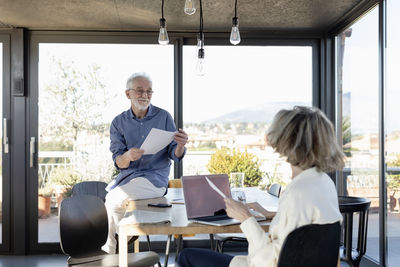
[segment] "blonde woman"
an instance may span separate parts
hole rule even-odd
[[[232,256],[207,250],[195,249],[184,249],[178,258],[177,266],[181,267],[208,266],[206,267],[219,266],[239,267],[248,266],[276,266],[281,248],[287,235],[295,229],[308,224],[327,224],[341,221],[342,217],[339,210],[338,201],[335,185],[332,180],[326,173],[342,169],[344,164],[344,156],[336,142],[333,126],[326,116],[318,108],[303,107],[297,106],[290,110],[282,110],[277,113],[267,133],[267,139],[270,146],[290,163],[292,170],[292,180],[281,195],[279,201],[279,207],[276,215],[264,209],[256,203],[248,205],[270,218],[273,217],[268,235],[261,228],[246,206],[239,202],[229,199],[225,200],[227,214],[231,217],[237,219],[241,222],[240,227],[249,242],[248,256]]]

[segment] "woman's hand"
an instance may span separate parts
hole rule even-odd
[[[275,216],[276,212],[271,212],[265,209],[257,202],[252,202],[254,203],[247,203],[247,207],[256,211],[260,213],[268,219],[272,219]]]
[[[248,218],[252,216],[250,212],[246,206],[240,202],[236,201],[231,198],[225,198],[226,211],[228,216],[235,219],[239,220],[241,222],[245,221]]]

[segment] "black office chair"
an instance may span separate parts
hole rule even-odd
[[[107,194],[107,193],[106,189],[107,185],[105,182],[97,181],[85,181],[75,184],[73,187],[71,196],[86,195],[91,195],[99,197],[104,202],[105,202],[105,198]],[[151,244],[149,236],[148,235],[146,236],[147,240],[148,250],[151,251]],[[137,237],[133,237],[129,240],[128,245],[133,245],[134,241],[139,237],[135,236]],[[118,241],[118,237],[116,233],[116,238]],[[118,249],[118,243],[117,245],[117,251]]]
[[[369,209],[371,201],[369,199],[358,197],[343,196],[339,196],[339,207],[340,211],[343,215],[343,225],[344,233],[343,242],[340,249],[341,255],[341,260],[345,261],[351,266],[359,267],[360,262],[362,257],[366,251],[367,237],[368,217],[369,213]],[[358,233],[357,247],[354,249],[352,245],[353,239],[353,214],[359,212]]]
[[[280,267],[322,267],[320,266],[329,267],[336,267],[338,262],[340,239],[340,222],[329,224],[312,224],[303,226],[292,231],[286,238],[281,249],[277,266]]]
[[[241,244],[244,246],[248,245],[247,239],[244,235],[244,234],[238,233],[240,234],[216,234],[214,235],[215,245],[215,250],[221,253],[223,253],[225,244],[230,243],[236,243]],[[281,190],[281,185],[276,183],[273,183],[269,188],[268,193],[279,198]]]
[[[281,189],[281,185],[277,183],[273,183],[275,184],[271,184],[271,186],[269,188],[268,193],[274,196],[279,197],[280,195]]]
[[[60,242],[62,250],[65,254],[70,256],[67,262],[69,266],[118,266],[119,263],[118,254],[105,254],[101,249],[102,245],[106,242],[108,231],[108,219],[106,209],[101,199],[95,196],[87,195],[78,195],[63,200],[60,206],[59,215]],[[150,252],[128,253],[128,266],[143,267],[148,267],[157,264],[159,260],[159,256],[155,252],[149,251]]]
[[[73,187],[71,196],[84,195],[93,195],[99,197],[104,203],[107,192],[105,189],[108,185],[104,182],[98,181],[86,181],[75,184]]]

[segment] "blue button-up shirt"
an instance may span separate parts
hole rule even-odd
[[[184,157],[178,158],[175,155],[177,143],[173,141],[166,147],[157,153],[152,155],[144,155],[139,159],[135,161],[131,161],[128,168],[122,169],[117,166],[116,162],[116,158],[123,154],[131,148],[140,148],[146,137],[152,128],[157,128],[163,130],[175,132],[176,128],[173,120],[170,114],[166,111],[150,104],[146,116],[142,119],[137,118],[131,109],[128,110],[115,117],[110,126],[110,136],[111,140],[110,149],[112,153],[112,157],[115,165],[120,172],[116,178],[114,184],[111,189],[127,183],[137,177],[146,177],[155,187],[167,187],[168,183],[168,178],[171,164],[170,159],[178,162]]]

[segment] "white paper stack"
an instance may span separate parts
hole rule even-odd
[[[168,212],[158,212],[142,210],[132,210],[134,211],[126,212],[119,224],[139,224],[148,223],[152,224],[157,223],[170,223],[171,221],[171,214]]]

